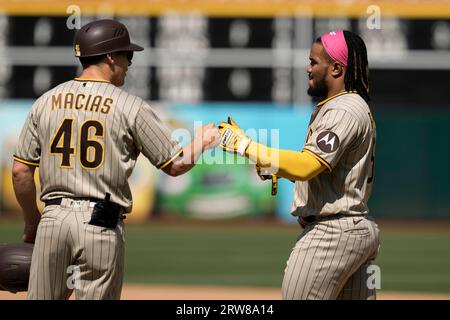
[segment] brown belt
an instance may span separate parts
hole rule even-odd
[[[329,220],[338,219],[346,217],[365,217],[368,215],[364,214],[332,214],[334,215],[321,216],[317,216],[313,215],[299,218],[299,222],[302,227],[306,227],[305,226],[316,222]]]

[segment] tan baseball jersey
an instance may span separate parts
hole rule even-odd
[[[181,148],[177,141],[171,138],[171,133],[163,124],[149,105],[140,98],[126,92],[106,81],[83,79],[76,79],[64,83],[47,92],[34,103],[21,133],[14,158],[24,163],[40,166],[41,200],[45,200],[61,197],[88,197],[104,199],[106,192],[111,193],[111,201],[123,206],[130,213],[132,206],[132,197],[129,185],[127,180],[135,165],[138,155],[142,152],[158,169],[180,154]]]
[[[313,216],[326,216],[340,213],[351,215],[368,213],[367,202],[371,192],[373,176],[375,143],[375,125],[368,105],[357,93],[344,92],[319,103],[312,114],[305,144],[302,150],[312,154],[327,167],[326,171],[307,181],[296,181],[291,214],[302,217]]]
[[[377,256],[379,244],[379,230],[377,224],[370,217],[362,216],[368,213],[367,202],[372,187],[375,140],[375,126],[368,105],[358,94],[345,92],[332,97],[318,104],[312,115],[305,144],[303,150],[312,154],[327,167],[326,171],[308,181],[297,181],[295,185],[292,215],[301,217],[300,222],[305,222],[304,228],[295,245],[287,262],[282,287],[282,298],[286,300],[299,299],[376,299],[376,287],[370,281],[371,263]],[[311,216],[318,217],[320,219],[304,219]]]

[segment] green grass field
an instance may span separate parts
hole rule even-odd
[[[296,227],[268,227],[256,225],[234,226],[172,226],[158,223],[141,226],[126,226],[126,272],[125,281],[131,283],[163,284],[208,285],[280,287],[285,263],[299,231]],[[381,227],[381,251],[376,263],[381,269],[381,290],[392,291],[443,292],[450,293],[450,232],[443,230],[426,230],[385,228]],[[20,242],[21,225],[17,223],[4,222],[0,220],[0,242]]]

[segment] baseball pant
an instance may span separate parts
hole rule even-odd
[[[27,299],[68,299],[74,290],[76,299],[120,299],[123,280],[124,260],[124,232],[122,220],[114,230],[88,224],[93,208],[94,203],[87,201],[81,201],[65,198],[60,205],[53,205],[45,207],[38,228],[32,259]]]
[[[365,217],[342,217],[337,219],[332,218],[307,225],[299,237],[287,262],[282,287],[282,300],[316,299],[320,300],[333,299],[376,299],[376,291],[374,286],[368,284],[370,274],[367,269],[378,253],[379,243],[379,231],[375,222]]]

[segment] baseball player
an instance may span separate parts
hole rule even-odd
[[[368,105],[369,97],[369,73],[366,48],[362,39],[353,32],[339,30],[325,34],[316,40],[311,49],[307,71],[309,78],[308,95],[322,99],[312,113],[305,143],[301,152],[272,149],[250,140],[231,118],[218,125],[222,136],[221,145],[223,149],[245,155],[273,174],[295,181],[294,198],[291,213],[297,217],[303,229],[287,262],[282,287],[282,299],[375,299],[375,285],[370,280],[371,273],[367,268],[377,255],[379,245],[378,228],[372,218],[368,216],[368,202],[373,182],[375,143],[375,125]]]
[[[209,124],[197,130],[191,143],[183,149],[145,101],[120,89],[124,83],[127,70],[131,63],[134,51],[143,51],[142,47],[132,43],[125,25],[113,20],[98,20],[85,25],[76,33],[74,42],[75,56],[79,58],[83,68],[81,76],[58,86],[44,94],[34,103],[21,133],[14,157],[13,182],[16,196],[24,212],[25,226],[23,238],[25,242],[35,242],[30,273],[28,299],[67,299],[74,290],[77,299],[120,299],[124,268],[124,236],[123,223],[124,215],[132,210],[132,197],[127,179],[131,174],[140,153],[147,157],[154,166],[173,176],[181,175],[192,168],[204,150],[218,144],[220,136],[217,128]],[[33,178],[35,169],[38,165],[41,188],[41,200],[46,204],[41,216],[36,204],[36,189]]]

